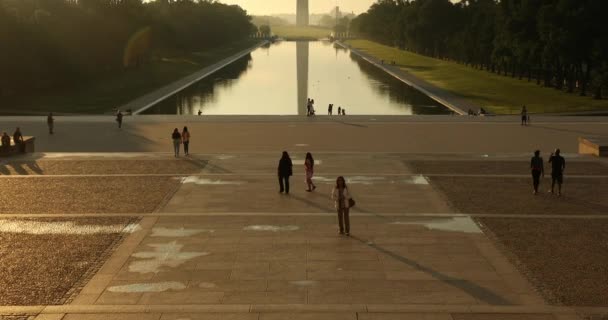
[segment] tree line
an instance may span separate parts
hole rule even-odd
[[[185,52],[200,51],[216,47],[248,37],[255,29],[248,14],[238,6],[225,5],[212,0],[158,0],[152,1],[130,0],[0,0],[0,42],[2,46],[0,53],[0,97],[17,95],[34,90],[48,90],[60,87],[67,87],[85,80],[94,80],[106,75],[119,73],[131,68],[137,68],[149,61],[153,54],[160,52]]]
[[[375,41],[439,59],[447,59],[506,76],[515,77],[583,96],[591,94],[595,99],[601,99],[608,86],[608,29],[603,17],[608,10],[608,0],[469,0],[453,3],[449,0],[379,0],[365,13],[354,19],[351,24],[351,32],[367,37]]]

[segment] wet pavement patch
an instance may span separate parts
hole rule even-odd
[[[447,218],[430,218],[426,220],[400,221],[393,222],[390,224],[397,225],[421,225],[430,230],[435,230],[452,232],[471,233],[482,233],[482,231],[476,223],[469,217],[451,217]]]
[[[154,211],[161,203],[165,197],[175,191],[179,185],[179,180],[167,177],[49,177],[34,178],[0,179],[0,190],[10,190],[10,194],[0,198],[0,213],[18,214],[69,213],[149,213]]]
[[[184,246],[174,241],[173,242],[160,244],[149,244],[148,247],[150,247],[152,251],[142,251],[134,253],[132,257],[140,259],[132,262],[129,266],[129,271],[135,273],[140,273],[144,274],[149,273],[158,273],[172,268],[176,268],[189,260],[199,257],[211,254],[207,252],[186,252],[182,251]]]
[[[2,263],[0,263],[0,305],[53,305],[65,303],[79,291],[79,287],[100,267],[111,252],[124,236],[124,233],[97,233],[84,235],[55,233],[47,234],[10,233],[0,232],[0,255]],[[61,223],[72,222],[76,225],[98,226],[103,227],[119,225],[123,228],[137,221],[130,218],[83,218],[78,220],[54,219],[31,219],[31,221],[51,223]]]
[[[109,292],[120,293],[138,293],[155,292],[174,291],[186,289],[187,286],[180,282],[161,282],[159,283],[143,283],[127,285],[110,287],[107,289]]]
[[[500,246],[517,266],[552,304],[574,306],[587,306],[608,307],[608,258],[608,221],[603,219],[520,219],[480,218],[480,222],[490,235],[496,239]]]
[[[250,231],[271,232],[283,232],[296,231],[300,229],[298,226],[290,225],[283,226],[265,225],[250,225],[252,226],[247,226],[242,229],[245,231]]]

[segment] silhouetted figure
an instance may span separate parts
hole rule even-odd
[[[183,129],[181,136],[184,148],[184,153],[187,157],[189,154],[189,150],[190,134],[186,125]]]
[[[284,151],[278,165],[278,176],[280,189],[280,193],[290,194],[289,193],[290,188],[289,183],[289,179],[293,174],[293,166],[292,161],[288,153]]]
[[[118,124],[118,128],[121,128],[122,126],[123,119],[123,115],[121,111],[119,109],[116,115],[116,120]]]
[[[334,200],[335,207],[337,211],[338,217],[339,230],[339,234],[346,234],[348,237],[350,234],[350,223],[349,214],[351,203],[352,198],[346,185],[345,178],[341,176],[336,179],[336,185],[332,192],[332,200]]]
[[[310,116],[311,115],[312,103],[310,98],[308,98],[307,101],[307,116]]]
[[[342,113],[342,108],[340,107],[338,107],[338,115],[341,115]]]
[[[175,128],[172,134],[173,145],[174,149],[174,156],[179,158],[181,140],[182,138],[178,128]]]
[[[533,180],[533,185],[534,195],[538,194],[538,189],[540,182],[541,175],[543,178],[544,176],[544,163],[542,157],[540,157],[540,150],[535,150],[534,155],[531,159],[530,167]]]
[[[24,152],[25,150],[25,146],[22,133],[21,132],[19,127],[18,126],[13,134],[13,141],[16,147],[19,151],[20,152]]]
[[[307,185],[307,192],[311,192],[316,189],[316,187],[313,182],[312,180],[314,173],[314,158],[313,158],[311,153],[310,152],[306,154],[305,161],[305,177],[306,177],[305,181]]]
[[[558,185],[558,196],[562,196],[561,195],[563,180],[563,174],[565,169],[566,163],[564,158],[560,154],[560,149],[556,149],[554,153],[551,154],[549,161],[552,165],[552,184],[551,189],[549,192],[553,194],[554,193],[554,189],[556,182]]]
[[[47,117],[47,125],[49,130],[49,134],[54,134],[54,119],[52,111]]]
[[[198,112],[198,116],[201,116],[202,114],[202,110],[199,110]]]
[[[342,115],[345,116],[346,114],[345,108],[342,108]]]
[[[333,113],[333,104],[329,104],[328,109],[328,115],[330,115],[330,117]]]
[[[524,105],[521,111],[521,124],[522,126],[526,126],[528,123],[528,112],[526,106]]]
[[[1,147],[4,152],[8,152],[10,150],[11,140],[10,136],[5,132],[4,131],[0,140],[1,144]]]

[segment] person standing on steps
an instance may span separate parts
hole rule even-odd
[[[119,130],[122,126],[123,119],[123,115],[121,111],[119,109],[116,115],[116,120],[118,124],[118,125]]]
[[[19,127],[18,126],[13,134],[13,140],[14,144],[19,152],[24,153],[25,151],[25,146],[23,136],[21,132]]]
[[[47,125],[49,130],[49,134],[54,134],[54,119],[52,111],[47,117]]]
[[[180,150],[180,146],[182,139],[182,137],[178,129],[179,128],[175,128],[172,134],[173,145],[174,149],[174,155],[175,157],[179,157]]]
[[[342,111],[342,108],[340,107],[338,107],[338,115],[341,115]]]
[[[316,188],[312,180],[314,173],[314,158],[313,158],[311,153],[310,152],[306,154],[305,163],[305,173],[306,179],[305,181],[307,185],[307,192],[311,192],[315,190]]]
[[[350,207],[354,206],[354,201],[351,196],[345,181],[344,177],[341,176],[336,179],[336,185],[332,192],[332,196],[338,216],[339,232],[340,235],[345,234],[350,237],[350,222],[349,215]]]
[[[524,105],[521,111],[521,125],[523,126],[527,126],[528,124],[528,114],[527,107]]]
[[[329,104],[328,109],[328,114],[330,117],[333,113],[333,104]]]
[[[564,158],[559,154],[561,153],[560,149],[556,149],[554,153],[552,153],[550,158],[548,162],[552,164],[552,181],[551,190],[548,192],[552,194],[554,193],[554,189],[556,182],[558,185],[558,191],[557,195],[561,197],[562,190],[563,178],[563,174],[565,170],[566,163]]]
[[[289,194],[290,188],[289,182],[289,178],[293,175],[293,166],[292,161],[287,151],[283,151],[282,156],[279,162],[278,169],[278,176],[280,189],[280,193]]]
[[[533,193],[534,195],[538,194],[538,190],[541,176],[544,177],[544,163],[542,157],[540,157],[540,152],[541,151],[537,150],[534,153],[534,157],[531,158],[531,165],[530,163],[532,177],[533,179]]]
[[[187,157],[189,154],[189,150],[190,134],[186,125],[183,129],[181,136],[182,137],[182,141],[184,148],[184,153]]]

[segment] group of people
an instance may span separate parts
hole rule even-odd
[[[16,145],[21,152],[25,149],[24,139],[19,127],[17,127],[12,136],[12,142],[13,140],[15,147]],[[11,136],[8,135],[6,131],[4,131],[0,139],[0,146],[3,152],[7,152],[10,150],[11,144]]]
[[[180,153],[182,143],[184,148],[184,153],[187,157],[189,154],[189,144],[191,136],[187,126],[185,126],[180,134],[179,128],[175,128],[172,134],[171,138],[173,142],[174,152],[174,157],[179,157]]]
[[[316,115],[316,111],[314,107],[315,102],[314,99],[308,98],[307,101],[307,116],[314,116]],[[346,114],[346,109],[342,107],[338,107],[338,115],[342,115],[345,116]],[[334,104],[329,104],[328,109],[328,114],[329,116],[333,115],[333,110]]]
[[[341,176],[336,179],[336,184],[332,191],[331,198],[337,211],[339,228],[339,234],[350,236],[350,221],[349,216],[350,208],[355,205],[353,198],[349,192],[345,178]],[[293,163],[287,151],[283,151],[277,170],[279,182],[279,193],[288,195],[290,192],[289,178],[293,175]],[[305,177],[305,182],[307,187],[306,192],[313,192],[317,188],[313,181],[315,161],[312,155],[309,151],[306,155],[304,163]]]
[[[562,192],[563,177],[566,165],[565,159],[561,155],[560,149],[556,149],[550,156],[548,161],[551,165],[552,169],[551,175],[552,179],[551,189],[548,192],[554,195],[556,183],[558,187],[557,194],[560,197]],[[530,165],[533,181],[533,193],[534,195],[538,194],[541,177],[544,177],[544,163],[543,159],[540,155],[540,150],[535,150],[533,158],[532,156]]]

